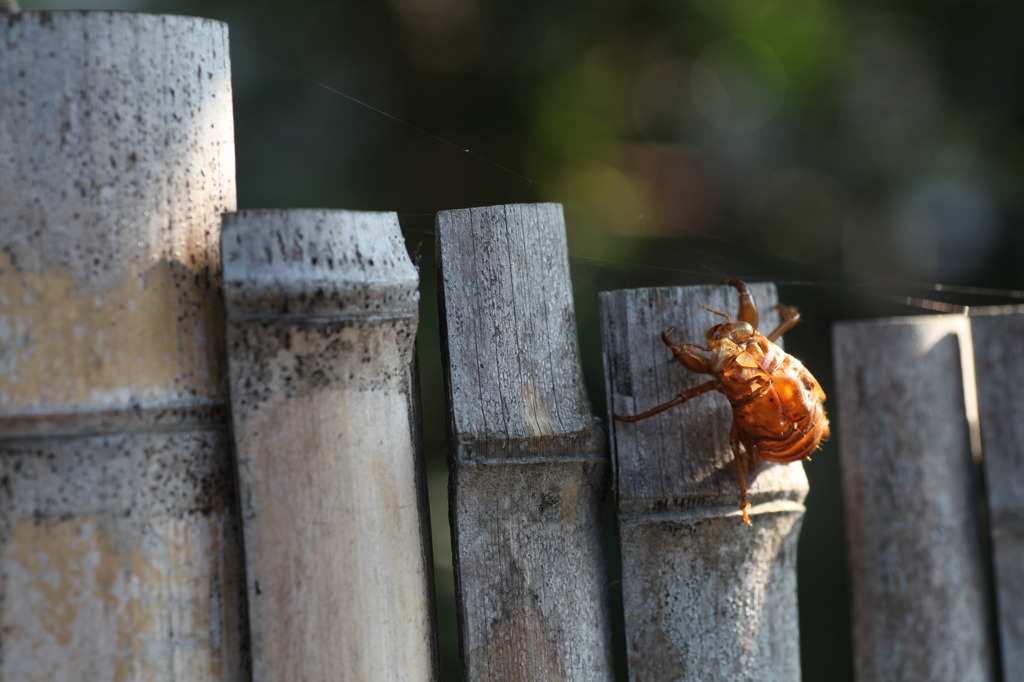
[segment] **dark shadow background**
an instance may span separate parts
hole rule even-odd
[[[397,211],[424,280],[419,341],[445,680],[458,677],[450,549],[447,526],[444,420],[433,258],[433,218],[439,209],[549,200],[565,204],[584,369],[596,415],[604,415],[596,292],[604,289],[713,282],[732,277],[778,282],[782,301],[800,307],[805,320],[785,341],[833,394],[830,333],[836,319],[923,313],[936,302],[994,306],[1023,296],[1024,235],[1019,228],[1024,182],[1024,4],[1008,1],[671,0],[387,0],[345,1],[181,0],[22,1],[23,9],[116,9],[205,16],[227,21],[231,30],[240,207],[325,207]],[[800,548],[799,573],[804,679],[853,679],[839,465],[834,441],[807,466],[812,487]]]

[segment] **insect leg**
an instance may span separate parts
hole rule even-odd
[[[675,343],[671,337],[675,330],[674,327],[666,330],[662,334],[662,340],[669,348],[676,359],[688,369],[693,372],[706,374],[710,373],[708,365],[707,359],[696,351],[709,351],[710,349],[688,342]]]
[[[730,437],[730,443],[733,453],[739,487],[739,505],[742,515],[743,522],[749,526],[753,525],[749,517],[748,511],[751,506],[748,496],[746,474],[751,468],[754,461],[754,454],[753,445],[746,439],[741,439],[739,431],[734,421]]]
[[[800,314],[796,308],[777,305],[776,308],[780,313],[781,321],[777,328],[765,337],[769,340],[773,342],[795,326],[800,320]]]
[[[758,329],[759,315],[754,300],[745,283],[739,280],[733,279],[726,282],[736,288],[739,292],[739,309],[738,320],[749,323],[754,329]]]
[[[693,398],[712,390],[715,386],[715,380],[709,380],[709,381],[679,393],[672,399],[664,403],[639,414],[628,416],[613,415],[614,420],[630,423],[634,423],[660,413],[673,407],[681,404]]]

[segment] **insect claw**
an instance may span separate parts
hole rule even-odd
[[[748,513],[748,509],[752,506],[748,503],[741,508],[742,515],[742,519],[745,524],[752,527],[752,523],[750,519]]]

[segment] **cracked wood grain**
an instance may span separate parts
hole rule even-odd
[[[971,324],[979,405],[980,428],[994,569],[996,604],[1003,678],[1007,680],[1024,679],[1024,487],[1020,483],[1024,478],[1024,393],[1024,357],[1021,353],[1019,340],[1024,337],[1024,309],[1018,307],[978,311],[971,316]]]
[[[613,674],[601,503],[608,469],[603,434],[592,416],[581,374],[563,217],[559,204],[497,206],[441,212],[436,219],[445,369],[448,392],[453,540],[463,672],[468,680],[542,679],[547,680],[610,680]]]
[[[969,319],[963,316],[930,315],[915,317],[837,323],[834,327],[838,433],[845,507],[851,583],[855,674],[859,681],[918,679],[960,681],[993,679],[994,648],[989,628],[988,593],[977,511],[977,474],[972,458],[970,428],[966,411],[962,353],[971,343]]]

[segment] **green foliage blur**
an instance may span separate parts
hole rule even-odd
[[[585,371],[595,414],[604,415],[596,293],[602,289],[714,282],[733,277],[779,282],[781,300],[801,308],[805,320],[785,341],[832,393],[830,326],[835,319],[923,312],[906,298],[974,305],[1002,304],[1021,295],[1024,240],[1020,227],[1024,181],[1024,53],[1024,4],[1006,1],[646,0],[384,0],[370,1],[162,0],[59,2],[22,0],[23,9],[116,9],[207,16],[229,23],[232,45],[240,207],[325,207],[397,211],[424,280],[419,342],[445,679],[458,678],[450,549],[447,531],[444,421],[433,261],[433,219],[439,209],[549,200],[565,205]],[[838,459],[834,443],[806,466],[812,487],[800,549],[799,576],[804,677],[808,680],[852,680],[847,582]]]

